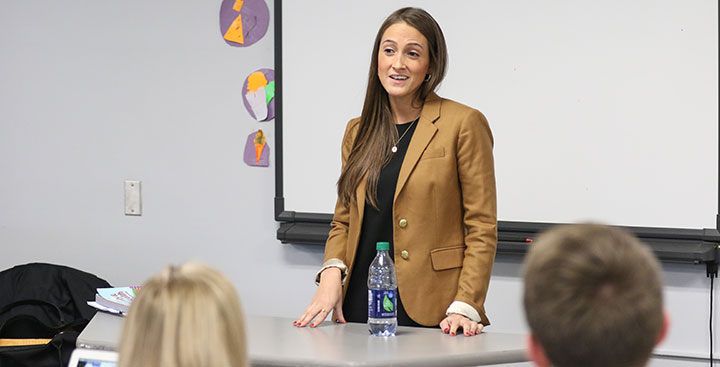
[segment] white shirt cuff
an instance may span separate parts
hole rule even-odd
[[[449,315],[452,313],[460,314],[468,318],[473,321],[477,322],[481,322],[481,318],[478,312],[473,307],[466,303],[461,301],[454,301],[448,308],[445,315]]]
[[[347,267],[342,260],[335,258],[331,258],[325,262],[320,270],[316,273],[315,278],[315,285],[319,285],[321,273],[326,269],[331,267],[335,267],[341,270],[341,282],[344,286],[347,275]]]

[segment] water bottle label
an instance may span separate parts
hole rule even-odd
[[[396,290],[368,290],[368,318],[394,318],[397,316],[396,303],[397,305],[396,296]]]

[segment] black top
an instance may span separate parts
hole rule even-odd
[[[381,170],[378,181],[377,190],[377,196],[378,210],[367,202],[365,203],[362,227],[353,267],[348,284],[348,289],[343,304],[343,315],[348,322],[366,323],[368,315],[368,295],[367,280],[369,267],[376,255],[376,243],[382,241],[391,243],[389,253],[394,262],[393,223],[392,206],[399,173],[412,136],[417,125],[416,121],[396,125],[398,132],[398,137],[403,136],[397,145],[397,152],[393,153],[391,159]],[[397,298],[397,313],[398,325],[405,326],[421,326],[412,320],[405,311],[398,291]]]

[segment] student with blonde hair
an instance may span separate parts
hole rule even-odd
[[[119,350],[119,367],[157,366],[166,367],[235,367],[248,365],[246,350],[245,328],[242,310],[236,291],[227,278],[217,271],[205,265],[189,263],[179,266],[170,266],[148,280],[140,290],[129,311],[122,334]]]
[[[669,322],[663,310],[662,284],[660,266],[650,249],[628,232],[619,228],[590,224],[558,226],[541,236],[531,247],[526,258],[524,274],[524,304],[526,317],[531,330],[529,354],[537,366],[574,367],[640,367],[646,365],[653,349],[665,336]]]

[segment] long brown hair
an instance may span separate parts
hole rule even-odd
[[[352,149],[338,181],[338,195],[340,202],[347,206],[354,200],[354,192],[363,177],[367,174],[367,183],[366,200],[377,209],[377,183],[381,168],[389,161],[391,147],[398,136],[394,123],[387,92],[378,79],[378,58],[381,39],[386,30],[391,26],[398,23],[405,23],[419,31],[428,40],[429,54],[428,78],[419,87],[416,100],[422,103],[431,92],[438,86],[445,76],[448,56],[445,39],[441,29],[432,16],[424,10],[419,8],[406,7],[393,12],[384,22],[378,31],[372,52],[365,99],[356,137]]]

